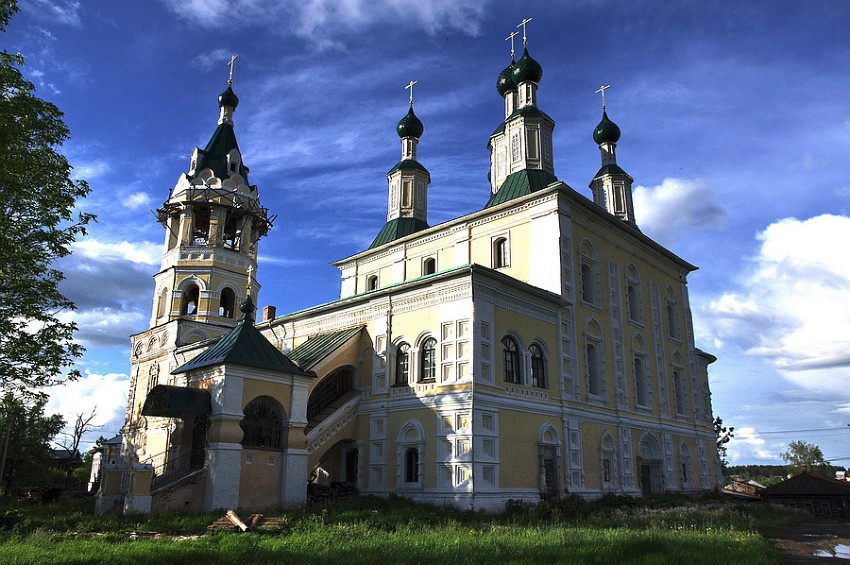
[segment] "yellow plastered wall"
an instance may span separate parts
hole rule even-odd
[[[283,461],[283,453],[279,451],[255,449],[243,449],[241,453],[241,467],[239,497],[239,507],[250,509],[267,509],[279,506]]]
[[[506,409],[502,409],[499,413],[499,441],[501,448],[500,482],[498,487],[505,488],[539,488],[539,460],[540,456],[539,433],[541,426],[552,419],[540,415]]]

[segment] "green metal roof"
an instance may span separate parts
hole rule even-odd
[[[350,339],[360,333],[363,327],[362,325],[357,327],[312,337],[288,353],[288,358],[296,363],[303,368],[311,367],[344,344]]]
[[[604,175],[624,175],[631,178],[623,169],[616,164],[609,164],[601,167],[599,171],[594,175],[594,179],[598,178]]]
[[[203,389],[163,385],[157,385],[152,388],[146,398],[141,415],[159,417],[178,417],[185,414],[203,415],[211,413],[211,398],[209,392]]]
[[[395,240],[425,229],[429,228],[427,222],[417,218],[406,217],[402,218],[395,218],[389,221],[385,224],[369,247],[369,249],[375,248]]]
[[[540,190],[558,181],[557,177],[547,171],[536,169],[524,169],[508,176],[495,194],[493,194],[487,203],[484,208],[488,208]]]
[[[391,174],[396,171],[408,171],[412,170],[419,171],[425,173],[428,177],[430,183],[430,174],[428,170],[421,164],[417,161],[412,159],[405,159],[396,164],[390,171],[388,171],[387,175]]]
[[[593,139],[597,144],[601,144],[605,142],[611,142],[616,143],[619,139],[621,135],[621,130],[615,123],[608,118],[605,110],[603,110],[603,115],[600,122],[593,131]]]
[[[494,131],[491,136],[504,132],[506,127],[507,122],[519,116],[528,117],[538,117],[546,119],[553,123],[555,123],[553,119],[534,105],[528,105],[516,110],[501,123]]]
[[[210,347],[192,360],[174,370],[171,374],[178,374],[205,367],[226,364],[232,364],[284,373],[313,376],[301,369],[264,337],[254,326],[251,317],[246,315],[237,324],[233,329],[218,340]]]
[[[211,169],[217,178],[227,178],[229,174],[227,167],[227,154],[234,149],[238,149],[238,145],[232,123],[220,123],[204,149],[198,151],[198,160],[195,170],[198,172],[206,168]],[[241,161],[237,172],[247,180],[248,169]]]

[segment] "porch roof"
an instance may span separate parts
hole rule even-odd
[[[142,409],[142,416],[165,417],[179,417],[186,414],[197,415],[206,415],[211,413],[211,398],[209,392],[203,389],[173,386],[169,385],[157,385],[149,392]]]

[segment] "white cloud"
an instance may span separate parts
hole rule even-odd
[[[122,241],[113,243],[100,241],[94,238],[89,237],[71,244],[72,253],[80,257],[100,259],[122,260],[147,265],[158,265],[160,262],[162,249],[160,244],[148,241],[136,242]]]
[[[726,217],[726,211],[713,201],[713,194],[704,181],[696,179],[665,178],[661,184],[653,187],[638,186],[634,188],[633,198],[637,222],[643,231],[664,245],[669,245],[677,240],[686,236],[688,231],[718,224]]]
[[[222,48],[218,48],[210,52],[200,54],[195,59],[195,63],[205,70],[209,70],[218,65],[223,65],[231,59],[232,52]]]
[[[129,346],[129,336],[146,328],[149,320],[147,312],[135,309],[121,308],[91,308],[62,313],[57,316],[61,321],[74,321],[77,325],[78,329],[74,336],[75,340],[87,347],[100,346]],[[149,300],[143,300],[143,303],[148,304]]]
[[[750,427],[741,427],[734,430],[734,438],[726,445],[727,449],[727,454],[730,461],[748,459],[775,459],[778,454],[774,446],[769,446],[767,442],[762,438],[754,428]]]
[[[143,207],[149,207],[152,201],[152,197],[148,194],[144,192],[135,192],[126,197],[122,201],[122,205],[126,208],[133,210]]]
[[[738,345],[746,354],[771,361],[783,377],[807,390],[833,393],[840,399],[850,399],[846,384],[850,369],[850,265],[846,258],[846,242],[850,240],[850,218],[827,214],[804,220],[788,218],[774,223],[757,236],[762,243],[757,256],[752,259],[750,269],[742,279],[741,288],[726,293],[710,303],[708,317],[715,322],[712,328],[716,338],[726,343]]]
[[[297,36],[311,40],[319,49],[332,49],[342,47],[342,42],[337,38],[341,32],[358,31],[384,21],[393,25],[412,23],[431,33],[446,29],[452,29],[476,37],[480,32],[480,23],[490,0],[471,0],[460,2],[453,0],[432,0],[428,2],[413,2],[402,0],[163,0],[166,5],[177,14],[206,27],[219,27],[233,25],[232,14],[239,14],[238,22],[244,24],[263,24],[274,29],[294,29]]]
[[[74,27],[79,27],[81,23],[79,12],[81,6],[80,2],[71,0],[31,0],[22,3],[21,7],[31,14],[40,19],[67,25]]]
[[[74,166],[74,176],[80,178],[90,181],[103,175],[109,171],[110,167],[108,163],[103,161],[94,161],[96,162],[84,163]]]
[[[50,396],[45,410],[47,414],[61,414],[66,422],[65,432],[72,431],[77,414],[89,415],[93,409],[96,413],[91,425],[98,427],[89,432],[85,442],[81,447],[81,451],[87,449],[98,436],[103,435],[108,438],[115,434],[123,424],[129,386],[129,377],[125,374],[98,374],[87,371],[81,379],[45,389]],[[62,435],[58,439],[61,443]]]

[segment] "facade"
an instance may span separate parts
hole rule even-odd
[[[380,495],[396,494],[424,501],[500,511],[508,499],[535,501],[576,493],[590,498],[612,493],[640,496],[668,492],[695,493],[717,489],[721,478],[716,457],[707,369],[714,357],[695,348],[686,277],[696,268],[641,233],[634,216],[630,177],[617,163],[616,148],[621,132],[605,112],[592,137],[601,150],[601,168],[590,182],[591,200],[555,177],[552,135],[555,121],[539,109],[537,91],[543,68],[525,51],[498,76],[497,89],[504,102],[504,119],[490,137],[490,193],[480,210],[432,227],[427,222],[429,171],[416,157],[424,127],[411,108],[398,125],[402,158],[388,173],[388,216],[369,248],[335,263],[343,275],[339,300],[280,317],[266,307],[262,321],[254,322],[257,247],[272,223],[255,186],[250,185],[233,130],[233,113],[239,101],[230,86],[220,97],[219,125],[205,150],[198,149],[158,214],[166,232],[162,266],[157,276],[150,329],[132,336],[132,380],[124,432],[125,452],[154,471],[153,508],[280,507],[304,504],[308,480]]]

